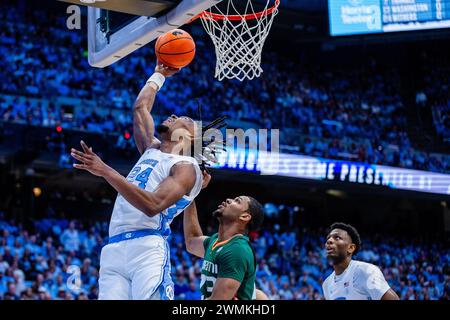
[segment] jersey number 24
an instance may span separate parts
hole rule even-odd
[[[141,167],[137,166],[139,167],[135,167],[130,173],[127,178],[128,179],[130,180],[133,179],[139,182],[138,186],[141,188],[145,189],[147,183],[150,175],[153,170],[151,167],[146,169],[141,172]]]

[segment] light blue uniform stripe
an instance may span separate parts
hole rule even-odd
[[[160,288],[160,295],[162,300],[173,300],[174,298],[174,286],[171,278],[170,271],[170,250],[168,242],[166,240],[166,245],[167,259],[163,269],[163,277],[162,282],[159,288]]]
[[[165,243],[164,250],[164,258],[163,263],[161,267],[159,280],[158,281],[156,286],[154,287],[149,295],[149,298],[159,289],[164,282],[165,270],[167,264],[170,263],[170,252],[166,249],[168,249],[168,245],[166,240],[164,238]],[[161,299],[163,299],[163,295],[161,293]]]
[[[122,233],[109,238],[109,244],[139,238],[151,235],[155,235],[162,236],[161,231],[157,229],[141,229],[143,230],[139,230],[127,232]]]
[[[161,214],[162,215],[162,219],[160,228],[162,231],[162,235],[166,238],[170,236],[171,232],[170,228],[170,224],[177,214],[178,213],[184,210],[190,203],[191,202],[183,198],[180,199],[180,200],[175,203],[174,207],[169,208],[167,211],[167,215]]]

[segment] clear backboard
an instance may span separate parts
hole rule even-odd
[[[221,0],[102,0],[61,0],[72,4],[88,5],[88,42],[89,62],[91,66],[103,68],[112,64],[152,41],[162,34],[188,23],[191,19],[207,9],[219,3]],[[131,15],[122,22],[124,13]]]

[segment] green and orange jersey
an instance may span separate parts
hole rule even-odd
[[[212,294],[215,283],[218,278],[230,278],[240,282],[240,286],[234,298],[241,300],[252,300],[256,298],[255,285],[256,269],[256,265],[254,253],[247,237],[243,235],[237,235],[225,241],[218,242],[218,233],[206,238],[203,243],[205,251],[204,259],[201,272],[201,282],[200,287],[203,299],[209,298]]]

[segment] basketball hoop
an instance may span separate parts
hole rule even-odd
[[[277,14],[280,0],[265,0],[266,4],[262,11],[255,12],[253,0],[224,0],[218,5],[214,6],[200,14],[201,21],[206,31],[210,36],[214,44],[217,59],[215,73],[215,77],[220,81],[225,78],[243,80],[259,77],[263,71],[261,67],[261,55],[265,40],[270,30],[274,18]],[[239,9],[237,3],[241,4],[245,4],[244,9]]]

